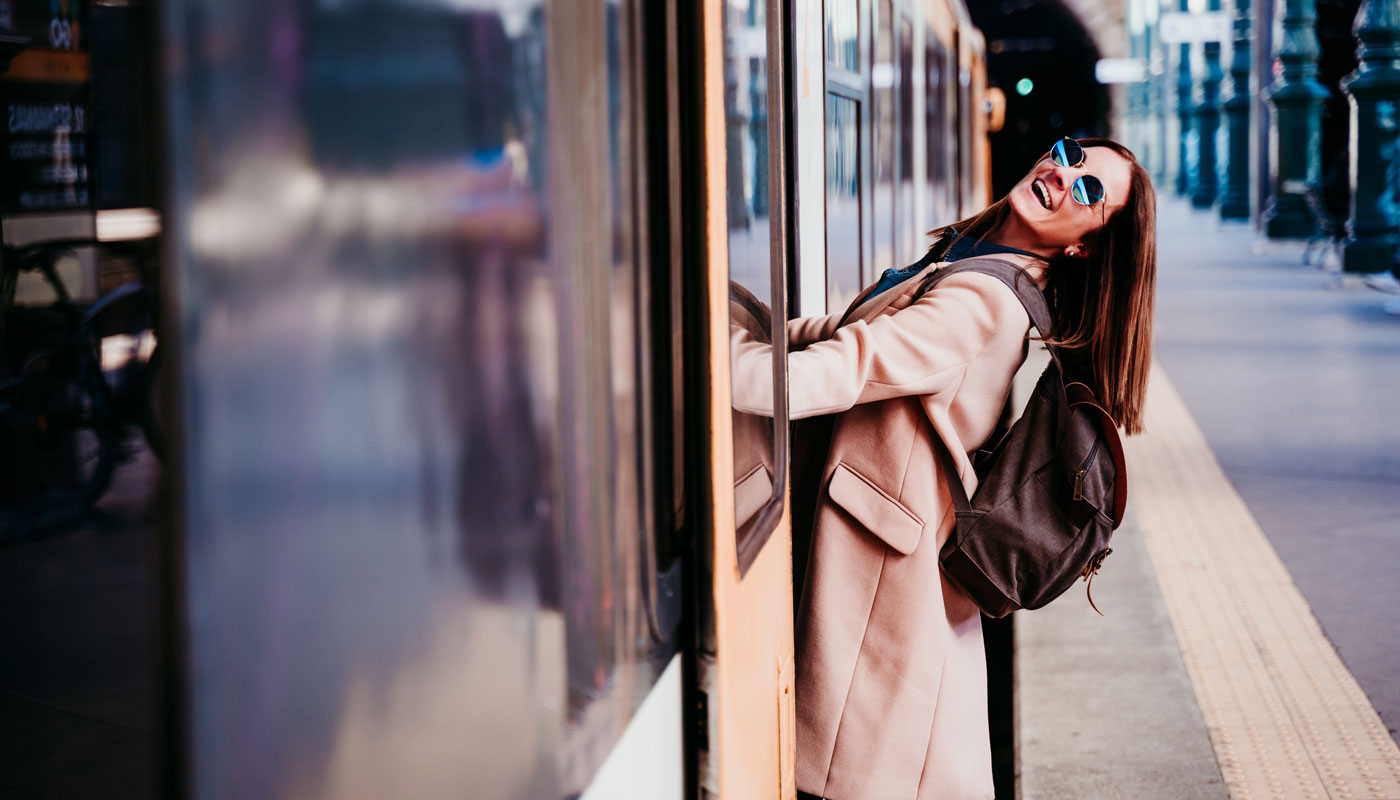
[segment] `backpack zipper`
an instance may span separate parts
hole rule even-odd
[[[1080,501],[1084,499],[1083,492],[1083,481],[1087,471],[1097,453],[1101,440],[1096,438],[1088,455],[1082,463],[1075,475],[1073,493],[1073,501]]]

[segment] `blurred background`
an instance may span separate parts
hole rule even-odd
[[[725,624],[722,583],[763,580],[762,556],[790,549],[781,359],[772,385],[778,422],[729,414],[726,358],[706,327],[726,302],[713,287],[734,279],[755,325],[783,341],[783,319],[838,312],[885,269],[918,259],[931,229],[971,214],[1003,194],[1058,137],[1113,136],[1131,147],[1152,175],[1174,242],[1221,232],[1204,251],[1228,259],[1272,252],[1350,304],[1291,305],[1254,272],[1228,288],[1186,271],[1164,281],[1161,351],[1243,491],[1293,538],[1282,549],[1394,734],[1400,711],[1392,648],[1371,646],[1393,603],[1347,628],[1394,553],[1396,330],[1385,310],[1400,242],[1399,0],[707,0],[681,9],[631,0],[0,0],[0,96],[9,120],[0,143],[0,265],[0,797],[688,797],[717,795],[719,725],[760,725],[715,702]],[[1368,515],[1364,565],[1336,565],[1295,525],[1317,452],[1345,464],[1331,499]],[[668,794],[608,793],[631,721],[659,712],[666,757],[646,756]],[[1332,406],[1263,412],[1294,375],[1326,362]],[[1011,633],[990,628],[994,726],[1010,742]],[[1211,348],[1291,329],[1302,318],[1311,339],[1269,358]],[[789,658],[758,667],[790,710],[790,627]],[[1227,304],[1205,317],[1206,297],[1269,298],[1256,317]],[[738,617],[791,623],[791,608],[751,602]],[[1286,460],[1303,489],[1256,478]],[[1234,405],[1208,392],[1230,362]],[[753,712],[781,743],[789,716]],[[1290,450],[1276,434],[1301,418],[1304,443]],[[1003,789],[1012,757],[1009,743],[997,751]],[[1182,243],[1177,262],[1204,257]]]

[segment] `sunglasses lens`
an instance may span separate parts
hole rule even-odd
[[[1052,161],[1059,166],[1070,167],[1079,165],[1083,159],[1083,151],[1080,145],[1073,139],[1065,138],[1052,145],[1051,154]]]
[[[1105,195],[1104,188],[1101,182],[1095,177],[1086,175],[1076,179],[1071,188],[1071,197],[1077,202],[1083,205],[1091,206],[1102,201]]]

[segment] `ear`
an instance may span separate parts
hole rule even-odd
[[[1064,255],[1068,258],[1075,259],[1087,259],[1089,254],[1084,243],[1081,241],[1067,246],[1064,251]]]

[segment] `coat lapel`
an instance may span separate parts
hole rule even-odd
[[[939,263],[935,257],[935,253],[941,252],[935,244],[917,263],[923,267],[916,275],[897,284],[879,295],[873,295],[873,290],[880,284],[878,279],[857,296],[848,307],[837,326],[839,327],[854,319],[872,319],[885,309],[895,298],[910,290],[910,286],[917,286],[922,278]],[[876,303],[872,310],[862,310],[862,307],[872,301]]]
[[[883,313],[894,300],[917,289],[921,285],[928,274],[939,267],[940,263],[935,262],[927,265],[913,276],[892,287],[879,295],[857,299],[848,312],[844,323],[858,319],[868,321],[873,320]]]

